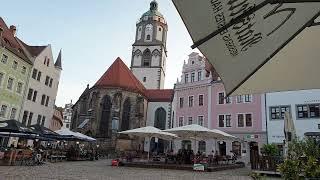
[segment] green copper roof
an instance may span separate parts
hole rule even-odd
[[[141,18],[145,17],[146,16],[158,16],[163,17],[163,16],[158,10],[158,3],[154,0],[150,3],[150,9],[146,12],[143,14]]]

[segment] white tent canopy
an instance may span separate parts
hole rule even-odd
[[[320,81],[318,81],[318,67],[320,67],[320,53],[318,53],[320,45],[320,27],[309,27],[319,15],[320,7],[320,2],[307,2],[297,1],[294,3],[270,4],[271,1],[261,0],[243,1],[207,0],[198,1],[192,0],[173,0],[174,4],[177,9],[195,44],[193,47],[197,47],[210,62],[213,66],[223,81],[227,95],[251,94],[269,92],[283,91],[320,88]]]
[[[74,132],[66,128],[62,128],[62,129],[55,131],[57,133],[63,136],[72,136],[76,138],[79,138],[81,140],[90,141],[94,141],[97,140],[93,138],[85,135],[81,133],[77,132]]]
[[[162,132],[160,129],[150,126],[145,126],[147,127],[143,127],[129,130],[125,131],[119,132],[120,134],[124,134],[136,136],[141,137],[148,138],[149,141],[149,143],[152,137],[168,140],[172,140],[177,138],[179,137],[174,134],[166,132]],[[150,153],[150,149],[148,152],[148,160],[149,162]]]

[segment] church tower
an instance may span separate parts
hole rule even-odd
[[[165,76],[166,62],[167,53],[166,48],[167,32],[168,28],[167,24],[162,14],[158,10],[158,3],[154,0],[150,4],[150,9],[144,13],[136,24],[136,36],[135,41],[133,45],[131,65],[131,70],[140,82],[148,89],[163,89],[164,87]]]

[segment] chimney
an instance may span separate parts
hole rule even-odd
[[[12,25],[10,26],[10,30],[14,36],[15,38],[16,34],[16,29],[17,31],[16,26]]]

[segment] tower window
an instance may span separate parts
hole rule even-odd
[[[150,35],[147,35],[146,40],[150,40]]]
[[[146,49],[143,53],[143,63],[142,63],[144,67],[148,67],[151,66],[151,57],[152,57],[151,53],[149,49]]]
[[[159,28],[159,31],[161,31],[161,28]]]
[[[146,82],[146,77],[143,77],[143,82]]]

